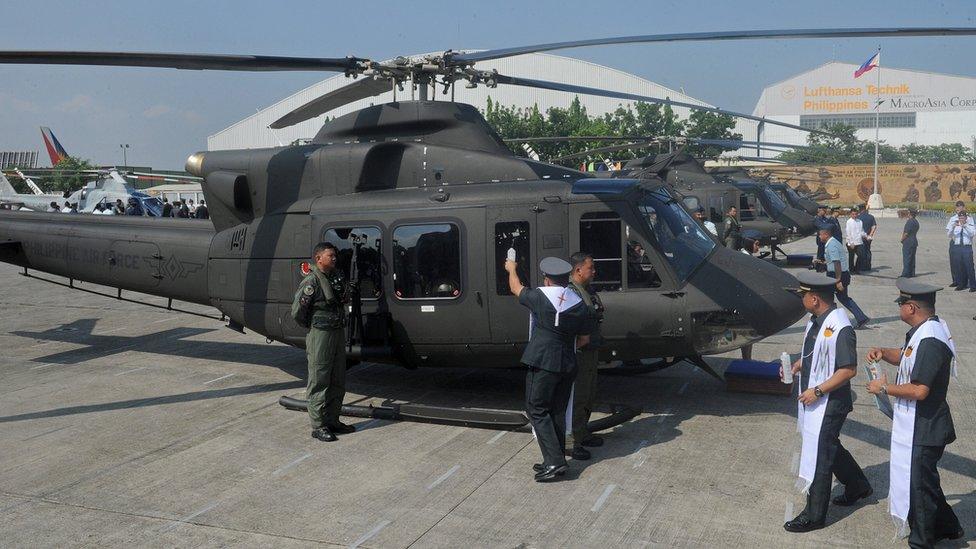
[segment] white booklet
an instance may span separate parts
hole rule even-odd
[[[893,419],[893,408],[888,395],[885,393],[883,394],[876,394],[875,397],[878,410],[888,417]],[[873,381],[879,377],[878,362],[873,362],[864,365],[864,368],[869,381]]]

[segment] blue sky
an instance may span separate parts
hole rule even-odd
[[[220,53],[333,57],[351,55],[376,59],[451,48],[492,48],[580,38],[657,33],[745,29],[879,26],[976,26],[976,5],[971,1],[926,2],[901,0],[850,2],[819,1],[785,2],[623,1],[619,2],[525,1],[326,2],[210,1],[106,1],[72,2],[7,0],[0,19],[0,49],[103,50]],[[40,150],[46,162],[38,126],[50,125],[69,153],[103,164],[121,163],[120,143],[130,143],[129,163],[179,169],[189,154],[205,148],[207,136],[332,73],[254,73],[9,65],[0,67],[0,150]],[[879,39],[846,39],[619,46],[566,50],[561,53],[631,72],[726,108],[750,113],[764,86],[833,59],[860,64],[879,45]],[[880,39],[886,66],[976,76],[976,38],[935,38]]]

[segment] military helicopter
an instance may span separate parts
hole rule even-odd
[[[40,213],[0,212],[0,260],[38,271],[112,287],[166,298],[213,306],[229,318],[232,329],[246,328],[290,345],[303,346],[305,331],[290,318],[290,303],[315,241],[331,241],[341,249],[340,264],[361,283],[353,298],[348,347],[352,359],[396,362],[408,366],[514,366],[527,339],[528,316],[503,285],[502,262],[509,248],[515,248],[524,281],[535,286],[543,281],[536,266],[541,257],[587,250],[595,256],[608,316],[602,328],[608,342],[602,359],[687,358],[704,367],[701,355],[730,351],[781,331],[804,314],[799,299],[789,291],[796,279],[773,265],[721,247],[695,223],[672,188],[659,179],[595,179],[582,172],[515,156],[472,105],[427,100],[431,85],[513,85],[679,105],[671,100],[510,76],[474,68],[476,62],[532,52],[613,43],[855,36],[914,36],[976,34],[976,29],[928,29],[761,30],[676,34],[590,40],[467,53],[450,51],[418,59],[398,58],[384,63],[358,58],[312,58],[100,52],[0,52],[0,63],[108,65],[225,70],[334,70],[363,78],[306,104],[271,125],[281,127],[317,116],[350,101],[373,96],[406,82],[420,90],[420,100],[375,105],[327,122],[309,144],[266,149],[198,152],[188,158],[186,171],[201,178],[212,220],[175,224],[152,218],[65,216]],[[688,107],[750,118],[754,116],[698,105]],[[764,123],[799,127],[769,119]]]

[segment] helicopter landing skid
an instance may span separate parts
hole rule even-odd
[[[393,421],[408,421],[500,430],[530,432],[529,422],[525,415],[520,412],[478,409],[466,409],[409,404],[388,404],[381,406],[342,405],[341,415],[349,417],[369,418]],[[588,429],[592,432],[603,431],[624,423],[637,416],[640,411],[626,406],[613,406],[611,415],[589,422]],[[286,396],[281,396],[278,403],[286,409],[298,411],[307,411],[307,401]]]
[[[645,362],[642,360],[626,361],[622,362],[620,366],[607,366],[598,368],[599,375],[622,376],[626,376],[639,375],[656,372],[671,366],[683,359],[672,357],[671,359],[661,359],[651,362]]]

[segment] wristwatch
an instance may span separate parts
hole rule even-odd
[[[814,388],[814,392],[816,396],[816,397],[820,398],[824,396],[824,394],[822,390],[821,390],[819,386],[815,386]]]
[[[880,389],[880,393],[886,395],[888,394],[887,388],[887,384],[883,385],[882,385]]]

